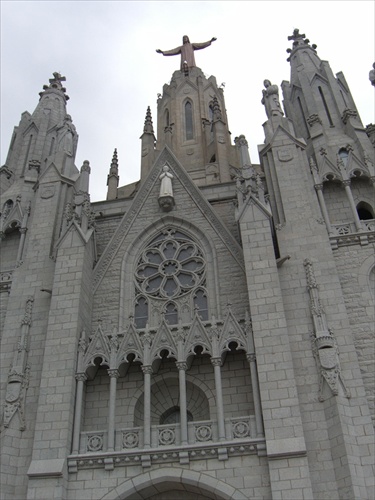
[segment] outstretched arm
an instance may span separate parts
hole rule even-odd
[[[207,47],[211,45],[211,43],[217,40],[214,36],[212,39],[206,42],[200,43],[193,43],[192,45],[194,49],[195,50],[199,50]]]
[[[157,53],[160,53],[164,55],[164,56],[168,56],[177,55],[181,53],[181,47],[177,47],[177,48],[166,51],[163,51],[159,49],[156,50]]]

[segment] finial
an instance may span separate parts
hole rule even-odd
[[[114,151],[111,164],[110,167],[110,175],[112,174],[117,175],[118,173],[118,163],[117,148],[115,148]]]
[[[288,41],[293,40],[293,47],[292,49],[288,48],[286,53],[291,53],[291,52],[299,47],[309,45],[310,42],[309,39],[305,38],[305,34],[300,34],[298,28],[297,28],[293,30],[293,35],[289,36],[288,37]],[[310,47],[314,50],[314,52],[317,47],[318,46],[314,44]],[[287,60],[289,62],[290,60],[290,56]]]
[[[153,126],[152,118],[151,113],[150,106],[148,106],[147,109],[145,121],[144,126],[144,132],[147,133],[154,133]]]
[[[70,97],[65,94],[66,90],[66,89],[62,84],[62,82],[66,81],[66,77],[61,75],[58,71],[53,73],[53,78],[49,79],[49,85],[43,85],[43,90],[46,91],[50,89],[54,89],[59,90],[64,93],[64,96],[67,101]],[[45,92],[40,92],[39,94],[41,97],[44,93]]]

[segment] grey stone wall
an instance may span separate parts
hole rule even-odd
[[[373,284],[371,277],[375,265],[374,252],[374,244],[363,247],[356,245],[338,248],[334,253],[340,281],[349,318],[350,326],[353,336],[359,364],[368,402],[373,420],[374,419],[375,401],[375,366],[374,362],[375,340],[374,332],[375,316],[375,310]]]

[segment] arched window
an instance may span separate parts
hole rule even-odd
[[[347,149],[345,148],[341,148],[338,153],[339,157],[345,166],[347,165],[349,154]]]
[[[170,124],[169,111],[167,108],[165,111],[165,125],[167,128]]]
[[[334,127],[334,126],[329,110],[324,94],[322,88],[319,86],[318,88],[326,114],[327,117],[330,125],[330,127]]]
[[[165,308],[165,317],[166,323],[170,325],[174,325],[178,323],[178,313],[177,308],[175,303],[171,302],[168,302]]]
[[[190,140],[193,139],[193,116],[192,103],[188,100],[185,104],[185,134],[186,140]]]
[[[375,218],[374,215],[372,208],[368,203],[364,202],[360,202],[357,206],[357,212],[360,220],[371,220]]]
[[[209,120],[212,124],[214,115],[213,109],[213,106],[211,102],[209,105]]]
[[[145,328],[148,321],[148,303],[145,297],[141,296],[140,296],[136,298],[135,307],[135,324],[137,328]]]
[[[180,423],[180,409],[178,406],[174,406],[166,411],[160,418],[160,425],[165,425],[169,424]],[[193,417],[190,411],[188,409],[187,412],[187,420],[188,422],[193,421]]]
[[[207,295],[204,289],[197,289],[195,293],[194,294],[194,308],[197,309],[199,315],[203,321],[207,321],[208,319],[208,306]]]

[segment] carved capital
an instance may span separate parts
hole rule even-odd
[[[178,361],[177,363],[176,361],[176,366],[178,370],[181,370],[186,371],[187,369],[187,363],[184,361]]]
[[[117,369],[108,369],[107,371],[110,378],[118,378],[119,376],[119,370]]]
[[[217,366],[221,367],[222,365],[222,360],[219,356],[218,358],[211,358],[211,362],[213,366]]]
[[[85,382],[87,379],[87,375],[84,373],[77,373],[75,376],[76,380],[79,381]]]
[[[146,374],[152,375],[151,374],[153,373],[152,366],[148,365],[143,365],[142,368],[143,373]]]
[[[346,186],[350,186],[351,184],[351,180],[349,179],[344,179],[346,180],[342,180],[342,184],[346,187]]]
[[[254,362],[256,361],[256,357],[255,353],[250,353],[246,355],[247,359],[250,362],[248,363]]]

